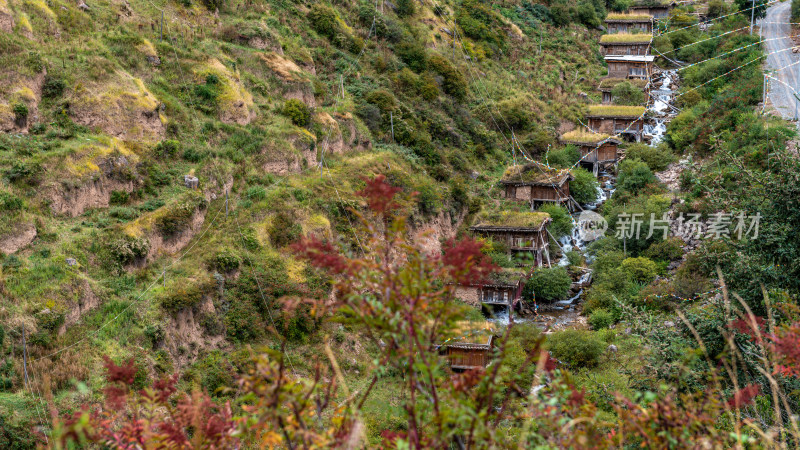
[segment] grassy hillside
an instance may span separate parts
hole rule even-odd
[[[278,347],[285,338],[298,371],[309,370],[325,335],[332,335],[356,384],[372,363],[369,348],[361,348],[351,329],[312,320],[308,313],[285,313],[276,299],[286,296],[329,296],[330,280],[294,257],[287,247],[303,234],[322,234],[358,252],[361,239],[353,232],[351,209],[365,206],[353,193],[364,185],[361,177],[383,172],[392,184],[419,195],[408,206],[416,229],[434,229],[433,245],[459,230],[465,218],[493,200],[486,194],[511,160],[511,132],[534,155],[543,153],[567,124],[586,113],[582,92],[595,97],[594,88],[605,71],[596,44],[600,32],[588,28],[604,11],[585,2],[579,9],[548,7],[525,1],[484,2],[472,0],[379,7],[368,1],[307,2],[282,0],[230,1],[90,2],[85,10],[70,0],[11,0],[0,3],[0,116],[0,250],[3,254],[0,293],[4,300],[0,315],[5,339],[0,351],[13,362],[4,377],[0,414],[14,424],[38,420],[31,408],[7,416],[8,407],[24,396],[21,358],[23,326],[34,376],[33,387],[62,412],[99,396],[102,354],[120,360],[135,356],[141,380],[177,371],[184,389],[200,386],[211,391],[232,384],[233,374],[244,369],[253,346]],[[184,175],[198,177],[199,189],[185,187]],[[393,427],[388,423],[369,423],[371,432]],[[274,321],[281,337],[268,331]],[[391,408],[378,402],[365,408]]]

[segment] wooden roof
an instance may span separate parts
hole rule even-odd
[[[622,143],[618,139],[606,134],[592,132],[581,129],[576,129],[560,136],[560,141],[565,144],[583,145],[596,146],[606,142],[611,142],[617,144]]]
[[[571,175],[569,171],[565,169],[555,169],[537,162],[532,162],[524,165],[514,165],[507,168],[500,181],[502,184],[521,185],[560,186],[570,179]]]
[[[639,118],[644,115],[646,109],[642,106],[605,105],[589,105],[589,112],[586,117],[593,118],[612,118],[635,119]]]

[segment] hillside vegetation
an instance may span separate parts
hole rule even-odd
[[[0,240],[3,306],[0,317],[6,337],[2,352],[10,361],[0,415],[22,429],[37,419],[31,410],[10,407],[24,392],[21,355],[23,327],[32,370],[32,387],[61,411],[69,411],[99,395],[103,354],[119,362],[134,356],[142,380],[178,371],[182,390],[198,386],[210,391],[232,384],[234,374],[245,368],[251,346],[280,346],[285,339],[299,371],[309,370],[323,336],[336,331],[341,352],[352,353],[348,345],[358,346],[347,370],[364,371],[370,358],[345,328],[323,324],[303,311],[285,312],[277,299],[286,296],[326,298],[331,292],[328,278],[294,257],[287,247],[304,234],[323,235],[359,252],[351,209],[365,206],[353,193],[364,185],[361,177],[384,173],[393,185],[418,194],[407,203],[415,230],[432,230],[431,247],[454,235],[467,216],[493,200],[486,193],[511,160],[511,132],[533,154],[542,154],[555,140],[560,129],[585,113],[581,92],[592,92],[604,70],[595,44],[600,33],[591,29],[605,13],[604,5],[541,5],[525,1],[420,3],[406,2],[376,8],[372,2],[232,1],[89,2],[11,0],[0,4],[0,63],[0,162],[3,178],[0,190]],[[185,187],[185,175],[199,178],[197,190]]]

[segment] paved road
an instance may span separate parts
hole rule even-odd
[[[762,28],[762,35],[765,40],[765,52],[770,53],[767,57],[767,70],[777,70],[796,62],[800,58],[800,54],[794,54],[791,50],[780,51],[794,46],[792,40],[788,37],[791,33],[790,24],[790,12],[791,2],[785,2],[769,7]],[[772,104],[781,114],[785,118],[789,119],[795,117],[796,101],[790,88],[783,84],[774,80],[770,80],[770,87],[769,98]],[[800,64],[772,73],[773,77],[777,78],[800,92],[800,77],[798,73],[800,69]]]

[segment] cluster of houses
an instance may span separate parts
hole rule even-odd
[[[549,214],[536,210],[543,204],[560,204],[571,210],[574,202],[570,195],[569,183],[573,178],[569,170],[558,170],[537,162],[508,167],[500,181],[505,200],[526,205],[512,211],[500,209],[485,211],[478,215],[470,228],[474,235],[491,240],[494,247],[503,249],[520,267],[500,270],[488,280],[476,280],[475,284],[456,286],[456,297],[468,304],[478,307],[502,306],[512,310],[519,305],[524,283],[534,268],[551,264],[547,226],[551,221]],[[608,33],[600,39],[601,52],[608,66],[608,76],[601,81],[599,88],[602,94],[602,103],[588,106],[587,130],[579,128],[560,135],[561,144],[576,146],[581,155],[580,164],[597,175],[600,169],[617,163],[620,157],[619,146],[623,141],[641,141],[644,129],[645,106],[616,105],[613,96],[614,87],[625,81],[646,92],[653,72],[654,57],[650,51],[655,21],[667,15],[674,4],[648,0],[646,4],[632,5],[627,13],[610,13],[605,21]],[[490,324],[464,322],[462,336],[448,340],[440,348],[448,357],[452,369],[467,370],[485,367],[489,362],[494,336]]]

